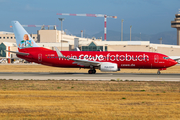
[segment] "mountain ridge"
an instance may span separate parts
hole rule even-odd
[[[134,33],[131,34],[131,40],[134,41],[150,41],[150,43],[152,43],[159,44],[160,42],[159,40],[162,36],[162,44],[178,45],[177,44],[177,32],[175,31],[164,31],[166,32],[162,32],[155,34],[150,35],[146,34]],[[108,30],[107,33],[107,41],[121,41],[121,33],[116,31]],[[89,35],[85,34],[84,37],[88,37],[90,38],[94,37],[97,38],[101,38],[101,36],[104,41],[104,31],[101,31],[101,32],[91,35]],[[130,34],[128,33],[124,33],[123,36],[123,41],[129,41],[130,39]],[[82,35],[80,34],[76,34],[76,36],[80,37]]]

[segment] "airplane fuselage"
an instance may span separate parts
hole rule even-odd
[[[61,52],[65,57],[70,58],[85,60],[92,61],[103,62],[114,63],[118,65],[118,68],[129,68],[148,69],[161,69],[169,67],[174,65],[178,63],[177,62],[169,58],[165,55],[159,53],[149,52],[136,52],[122,51],[112,52],[88,51],[61,51]],[[52,50],[41,47],[35,47],[31,48],[27,48],[18,50],[21,52],[30,53],[30,55],[23,56],[18,54],[18,58],[19,57],[26,60],[30,62],[34,62],[40,64],[51,66],[60,67],[79,68],[90,68],[91,66],[82,65],[71,60],[63,58],[59,58],[56,52]]]
[[[19,51],[8,51],[14,53],[20,58],[27,60],[27,61],[50,66],[72,68],[89,68],[91,69],[87,72],[90,74],[94,74],[96,73],[96,69],[98,69],[104,72],[115,72],[120,70],[120,68],[127,68],[148,69],[158,69],[158,74],[160,74],[160,70],[164,70],[168,67],[175,65],[177,62],[165,55],[157,53],[149,52],[142,52],[116,51],[112,52],[106,51],[107,52],[93,51],[59,51],[57,47],[55,45],[54,48],[56,50],[52,50],[41,47],[38,45],[36,43],[18,21],[12,21],[13,30],[16,37],[16,43]]]

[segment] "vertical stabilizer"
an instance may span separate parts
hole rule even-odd
[[[16,38],[16,43],[18,47],[18,49],[28,48],[33,47],[39,47],[27,32],[21,25],[18,21],[12,21],[13,30]]]

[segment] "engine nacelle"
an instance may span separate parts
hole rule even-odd
[[[119,68],[118,70],[118,65],[115,63],[109,63],[105,62],[101,64],[99,68],[102,72],[116,72],[120,70]]]

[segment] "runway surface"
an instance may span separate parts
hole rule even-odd
[[[42,73],[44,72],[37,73],[39,72],[34,73],[30,73],[14,72],[1,72],[0,75],[0,79],[13,80],[124,80],[122,81],[127,80],[132,81],[130,80],[137,81],[180,81],[180,74],[163,74],[159,75],[152,73],[98,73],[94,74],[80,73]]]

